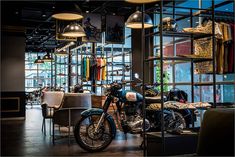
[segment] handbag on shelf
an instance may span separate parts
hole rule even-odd
[[[176,101],[180,102],[185,103],[187,102],[188,96],[186,92],[177,88],[173,88],[168,92],[167,99],[169,101]]]

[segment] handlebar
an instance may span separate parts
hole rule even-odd
[[[121,80],[121,83],[124,84],[131,83],[135,81],[133,80]]]

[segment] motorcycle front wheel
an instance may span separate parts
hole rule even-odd
[[[80,121],[75,125],[74,135],[77,142],[80,147],[87,151],[92,152],[96,152],[101,151],[107,147],[112,141],[113,137],[112,136],[112,132],[111,125],[107,119],[105,118],[101,124],[99,129],[95,133],[95,129],[101,116],[102,115],[90,115],[88,116],[82,117]]]

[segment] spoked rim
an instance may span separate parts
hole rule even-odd
[[[180,113],[176,112],[174,112],[175,116],[175,119],[172,118],[174,117],[170,117],[170,121],[168,118],[166,125],[165,123],[165,128],[166,130],[173,129],[184,129],[186,127],[186,123],[183,117]]]
[[[97,125],[99,118],[100,120],[101,115],[91,115],[87,117],[83,117],[75,128],[75,135],[77,142],[83,149],[94,152],[95,151],[100,151],[106,148],[111,142],[113,138],[112,137],[112,132],[110,124],[105,118],[100,127],[95,134],[95,131],[94,131]]]

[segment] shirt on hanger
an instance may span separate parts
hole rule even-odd
[[[103,61],[102,68],[103,66],[102,75],[102,80],[106,80],[106,59],[103,59]]]
[[[90,66],[89,61],[89,57],[87,57],[86,60],[86,80],[89,80],[90,75],[89,71],[90,73]]]

